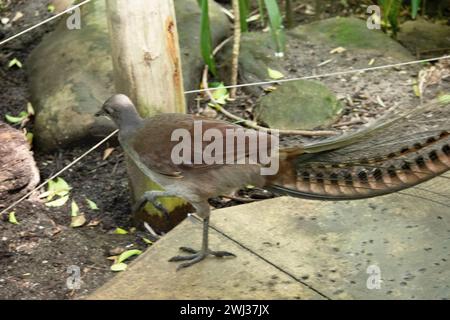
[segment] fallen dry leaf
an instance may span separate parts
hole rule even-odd
[[[345,52],[347,50],[343,47],[338,47],[333,49],[328,53],[332,54]]]
[[[109,148],[105,149],[103,156],[103,160],[106,160],[112,153],[115,149],[113,148]]]

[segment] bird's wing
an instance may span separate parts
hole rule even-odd
[[[178,114],[161,114],[145,120],[144,125],[133,133],[129,143],[123,141],[122,145],[128,146],[127,154],[132,155],[133,160],[153,171],[168,176],[181,177],[185,171],[202,170],[219,167],[231,160],[235,163],[258,152],[249,147],[256,145],[249,142],[253,140],[258,143],[262,136],[270,140],[269,134],[245,129],[240,126],[223,121],[190,115]],[[239,139],[244,142],[245,148],[241,149],[237,147]],[[234,141],[234,148],[227,147],[227,141]],[[183,162],[176,161],[181,157],[183,158]],[[270,146],[270,142],[265,145]]]

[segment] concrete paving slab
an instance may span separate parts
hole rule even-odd
[[[339,202],[321,202],[285,197],[213,211],[211,224],[228,237],[211,230],[211,248],[215,250],[227,250],[237,254],[237,258],[220,260],[211,258],[186,270],[175,272],[176,264],[167,262],[168,258],[177,254],[177,247],[184,245],[200,245],[201,225],[186,221],[172,231],[134,262],[126,272],[120,274],[92,295],[89,299],[320,299],[324,296],[333,299],[450,299],[450,179],[438,178],[402,193],[364,200]]]
[[[234,239],[282,269],[307,283],[325,295],[333,299],[450,299],[450,182],[440,177],[401,194],[394,194],[381,197],[357,201],[331,202],[310,201],[285,197],[233,208],[233,214],[217,212],[213,219],[214,224]],[[380,289],[375,288],[377,279],[381,280]],[[428,201],[424,199],[431,199],[440,203]],[[440,195],[431,193],[439,191]]]
[[[185,221],[155,244],[130,265],[128,269],[118,275],[88,298],[93,300],[104,299],[235,299],[322,299],[324,298],[275,267],[267,263],[213,230],[210,233],[211,248],[216,248],[235,253],[238,257],[219,259],[211,257],[192,267],[176,272],[177,263],[171,263],[167,261],[170,257],[179,254],[178,247],[188,245],[196,248],[200,247],[201,224]]]

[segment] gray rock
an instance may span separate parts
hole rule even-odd
[[[366,53],[371,51],[376,54],[382,52],[384,56],[388,56],[401,59],[405,57],[405,55],[409,55],[407,50],[380,30],[374,29],[368,29],[365,21],[355,18],[350,18],[336,17],[333,18],[317,21],[307,25],[297,27],[288,34],[292,37],[296,37],[305,38],[313,42],[320,42],[329,44],[333,47],[341,46],[349,50],[356,52],[361,51]]]
[[[27,64],[29,73],[32,102],[36,110],[35,136],[38,147],[49,150],[58,147],[65,147],[77,142],[104,135],[112,130],[111,122],[93,116],[105,99],[114,93],[112,65],[104,1],[93,1],[82,7],[82,30],[67,30],[65,18],[59,24],[55,31],[49,34],[33,52]],[[200,10],[196,0],[175,0],[175,5],[179,34],[185,91],[197,88],[200,80],[203,63],[200,53]],[[211,1],[210,14],[213,43],[217,44],[230,33],[230,25],[228,20],[217,4]]]
[[[273,92],[262,97],[257,104],[256,113],[257,120],[267,125],[272,128],[285,129],[302,129],[306,130],[313,129],[319,126],[325,126],[329,125],[335,121],[338,114],[342,111],[342,107],[332,91],[319,82],[315,81],[300,80],[298,81],[286,83],[280,86]]]
[[[437,56],[450,48],[450,27],[448,26],[430,22],[422,19],[419,19],[414,21],[408,21],[402,24],[397,37],[400,42],[414,54],[420,56]]]
[[[250,83],[269,80],[268,69],[269,68],[279,71],[285,75],[285,71],[282,59],[275,57],[275,49],[272,37],[269,33],[250,32],[242,34],[241,39],[241,47],[239,57],[239,77],[240,83]],[[231,73],[231,64],[232,45],[231,41],[218,56],[218,66],[220,78],[228,85]],[[246,87],[245,90],[253,94],[259,94],[261,90],[257,87]]]

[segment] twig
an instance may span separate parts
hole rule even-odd
[[[212,53],[214,57],[229,41],[231,41],[233,38],[233,36],[231,36],[229,37],[223,41],[214,49]]]
[[[214,98],[208,85],[208,67],[206,64],[203,73],[202,82],[202,86],[214,106],[209,106],[225,115],[227,117],[236,121],[245,126],[253,129],[270,133],[272,132],[277,133],[281,135],[291,135],[314,136],[334,136],[339,132],[333,131],[324,131],[294,130],[271,129],[257,125],[257,123],[253,121],[247,120],[231,113],[222,107],[217,102]]]
[[[332,127],[337,128],[345,126],[353,125],[358,124],[364,124],[365,122],[361,119],[354,119],[349,121],[348,121],[332,125]]]
[[[232,0],[233,12],[235,17],[234,22],[234,35],[233,37],[234,41],[232,55],[231,78],[230,85],[235,86],[237,85],[238,77],[238,66],[239,62],[240,42],[241,36],[240,15],[239,0]],[[237,88],[233,87],[230,91],[230,98],[235,100]]]

